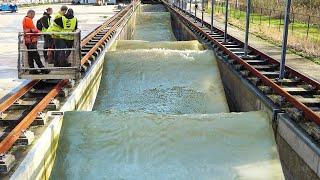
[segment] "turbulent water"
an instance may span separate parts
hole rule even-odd
[[[180,179],[283,179],[283,176],[272,131],[266,114],[262,112],[230,113],[223,88],[217,64],[212,52],[204,49],[198,41],[176,41],[171,30],[170,16],[168,12],[151,12],[157,9],[163,10],[162,6],[147,6],[143,8],[147,11],[138,16],[134,40],[126,40],[118,41],[114,51],[107,53],[101,82],[97,98],[92,112],[66,112],[64,118],[56,160],[51,179]]]
[[[160,179],[264,179],[280,179],[282,175],[281,169],[277,156],[276,146],[272,139],[272,134],[265,114],[260,112],[240,113],[199,114],[187,115],[160,115],[140,113],[99,111],[93,112],[72,112],[66,113],[61,138],[57,159],[59,163],[59,169],[56,173],[60,179]]]
[[[173,41],[176,39],[175,38],[171,30],[171,26],[170,13],[168,12],[145,12],[137,16],[136,23],[136,27],[134,37],[135,40],[157,41]]]
[[[115,51],[107,55],[108,60],[105,66],[106,73],[103,77],[100,86],[98,96],[104,98],[97,98],[94,108],[95,110],[110,109],[148,112],[153,113],[175,114],[196,113],[205,113],[228,112],[228,107],[218,69],[212,53],[208,51],[196,51],[192,50],[184,51],[156,49],[150,50],[137,50]]]
[[[146,49],[160,49],[167,50],[165,49],[176,50],[204,50],[204,48],[202,44],[195,40],[193,41],[160,41],[154,42],[138,40],[120,40],[117,42],[116,49],[119,50],[127,50]]]

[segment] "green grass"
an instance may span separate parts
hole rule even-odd
[[[251,26],[262,25],[277,28],[281,31],[283,30],[283,19],[275,18],[267,16],[254,13],[251,13],[250,21],[251,25]],[[294,35],[298,36],[302,38],[307,38],[307,34],[308,24],[296,21],[296,22],[290,24],[289,35]],[[245,24],[246,13],[243,11],[237,10],[231,7],[228,8],[230,8],[229,13],[229,18],[234,19],[236,19],[243,23],[243,28]],[[310,24],[308,37],[310,40],[314,40],[319,42],[320,44],[320,26]],[[215,13],[222,14],[225,12],[225,7],[220,6],[216,5],[215,8]],[[211,12],[211,8],[206,10],[208,11],[206,12]]]
[[[300,22],[295,22],[290,24],[289,37],[293,38],[295,42],[289,42],[288,49],[293,53],[299,55],[316,63],[320,65],[320,57],[318,52],[320,51],[320,27],[314,25],[310,25],[309,30],[308,39],[306,33],[307,33],[308,25],[304,23]],[[254,13],[251,13],[250,20],[250,32],[260,38],[278,46],[281,46],[281,41],[283,29],[283,19],[279,20],[279,18],[274,18]],[[230,24],[240,29],[244,30],[245,26],[245,20],[246,12],[237,10],[230,6],[229,14]],[[225,7],[220,6],[216,5],[214,10],[217,18],[223,21],[224,17]],[[212,9],[207,7],[206,12],[210,14]],[[316,45],[313,47],[309,49],[310,45]],[[272,30],[272,32],[268,32],[268,30]]]

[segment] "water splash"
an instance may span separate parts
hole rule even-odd
[[[66,112],[65,118],[60,145],[57,155],[59,166],[55,171],[52,179],[183,179],[283,179],[281,168],[277,155],[276,146],[273,140],[266,114],[261,112],[179,115],[159,115],[153,114],[105,111],[97,111],[93,112]]]
[[[153,113],[175,114],[196,113],[206,113],[229,112],[218,68],[212,52],[210,51],[196,51],[192,50],[184,51],[175,50],[153,49],[149,50],[145,49],[137,50],[126,50],[111,52],[106,55],[105,72],[102,78],[99,90],[98,97],[94,106],[94,110],[111,109],[134,111],[141,111]]]
[[[144,12],[142,13],[137,15],[135,33],[133,38],[136,40],[155,41],[172,41],[176,40],[171,29],[171,24],[170,13],[168,12]]]
[[[183,42],[176,42],[171,29],[170,15],[168,12],[156,13],[152,11],[162,8],[153,6],[144,6],[143,13],[138,15],[134,41],[117,41],[116,50],[107,54],[103,75],[98,95],[93,112],[69,112],[65,113],[63,126],[55,166],[51,179],[247,179],[284,179],[272,131],[266,114],[262,112],[230,113],[226,100],[216,61],[211,51],[205,50],[197,41]]]
[[[154,42],[138,40],[118,40],[116,46],[116,50],[127,50],[146,49],[162,49],[181,50],[204,50],[204,48],[202,44],[195,40],[193,41],[160,41]]]

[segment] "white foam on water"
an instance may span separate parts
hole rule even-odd
[[[146,49],[162,49],[181,50],[204,50],[204,48],[202,44],[195,40],[191,41],[158,41],[154,42],[139,40],[118,40],[116,46],[116,50],[127,50]]]
[[[271,128],[266,114],[261,112],[233,113],[203,114],[173,115],[162,115],[139,113],[104,111],[97,111],[93,112],[66,112],[60,143],[57,154],[57,162],[53,172],[52,179],[256,179],[284,179],[282,173]]]
[[[107,53],[100,87],[93,112],[65,112],[64,120],[55,165],[51,179],[186,179],[248,179],[252,180],[269,179],[284,179],[272,131],[266,114],[262,112],[230,113],[228,107],[216,60],[212,52],[207,50],[203,51],[203,46],[196,41],[184,42],[176,42],[171,29],[170,14],[166,12],[143,12],[137,18],[137,25],[133,41],[118,41],[115,50]],[[159,6],[143,6],[144,11],[162,10]]]
[[[137,40],[154,41],[172,41],[176,40],[173,33],[171,29],[171,25],[170,14],[169,12],[143,12],[137,15],[135,33],[133,39]]]
[[[153,49],[149,50],[143,49],[137,50],[126,50],[110,52],[106,55],[105,72],[102,78],[97,99],[94,106],[94,110],[112,109],[134,111],[138,111],[167,114],[204,113],[229,112],[227,103],[217,64],[211,51],[196,51],[192,50],[184,51],[175,50]]]

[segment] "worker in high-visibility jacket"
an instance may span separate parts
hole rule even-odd
[[[38,37],[37,33],[39,33],[39,31],[35,26],[33,22],[33,19],[35,15],[35,11],[34,10],[30,10],[27,12],[27,16],[24,17],[22,24],[24,33],[35,33],[33,34],[25,34],[24,37],[24,42],[26,46],[29,51],[27,52],[28,54],[28,62],[29,68],[34,68],[34,63],[36,63],[38,67],[39,68],[43,68],[44,66],[41,61],[40,56],[37,50]],[[43,69],[40,71],[35,70],[37,69],[32,69],[28,72],[31,74],[37,74],[41,73],[46,74],[50,72],[51,71]]]
[[[47,32],[47,31],[51,24],[51,16],[53,12],[53,9],[51,8],[47,8],[43,15],[40,19],[40,20],[42,27],[41,32]],[[44,35],[44,49],[53,49],[54,47],[53,39],[52,39],[51,35]],[[53,63],[53,51],[45,50],[44,52],[43,50],[44,57],[45,59],[49,64]]]
[[[63,16],[54,20],[54,24],[55,22],[62,30],[61,32],[67,33],[74,32],[77,28],[77,24],[78,24],[77,20],[74,16],[74,13],[72,9],[68,9],[67,13]],[[74,34],[62,34],[64,35],[60,35],[60,39],[62,39],[64,43],[64,48],[72,48],[74,43]],[[67,59],[71,53],[70,49],[63,52],[63,58],[60,59],[59,66],[66,67],[71,66]]]
[[[67,13],[68,7],[66,6],[61,6],[60,10],[56,15],[55,13],[53,21],[49,27],[46,31],[47,32],[62,32],[62,30],[61,26],[60,26],[54,21],[60,18],[65,15],[66,11]],[[64,44],[64,40],[60,38],[60,35],[55,34],[57,35],[52,35],[53,42],[54,44],[54,48],[57,49],[63,49],[65,45]],[[55,51],[54,54],[54,66],[58,67],[60,66],[59,62],[63,59],[63,51]]]

